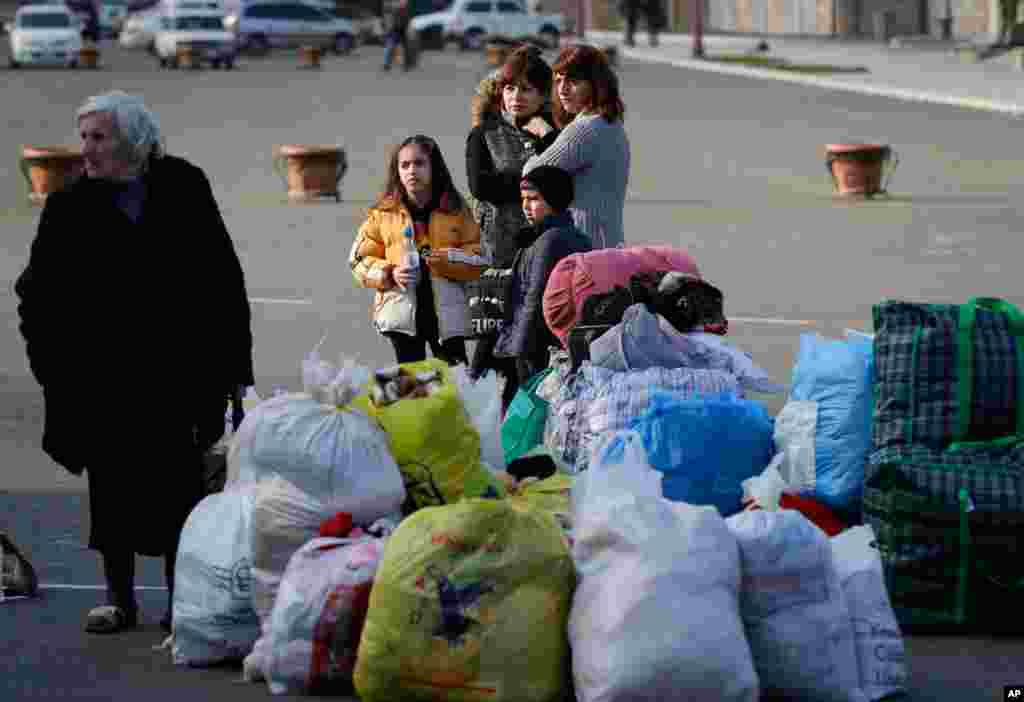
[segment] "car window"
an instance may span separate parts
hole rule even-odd
[[[21,16],[18,26],[25,28],[67,28],[71,26],[71,20],[69,15],[62,13],[29,13]]]
[[[328,16],[312,7],[300,5],[294,5],[292,8],[296,18],[303,21],[320,22],[328,21]]]
[[[525,9],[519,4],[515,2],[503,1],[497,3],[498,12],[507,14],[518,13],[525,13]]]
[[[466,12],[471,13],[488,13],[492,11],[492,4],[489,2],[471,2],[466,5]]]
[[[173,27],[178,30],[195,31],[218,31],[223,30],[223,19],[213,16],[184,16],[186,17],[177,17]]]
[[[268,19],[272,17],[272,6],[266,5],[258,5],[256,6],[252,6],[245,9],[245,17],[253,19]]]

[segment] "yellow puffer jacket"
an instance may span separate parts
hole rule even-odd
[[[359,230],[349,256],[349,263],[357,285],[376,290],[372,318],[379,332],[398,332],[416,335],[416,306],[415,291],[395,288],[391,271],[401,263],[404,250],[404,231],[414,223],[408,209],[399,201],[391,201],[370,209],[366,220]],[[453,337],[468,336],[471,330],[467,297],[464,283],[479,278],[486,265],[481,256],[479,228],[469,210],[449,208],[446,197],[442,197],[440,206],[432,212],[425,239],[421,237],[415,240],[417,248],[443,257],[446,252],[453,251],[471,262],[445,260],[431,266],[429,279],[432,287],[442,341]]]

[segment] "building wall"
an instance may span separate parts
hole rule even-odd
[[[941,28],[936,18],[946,15],[946,0],[810,0],[703,0],[705,4],[705,22],[707,31],[788,35],[814,35],[848,37],[873,37],[875,32],[873,15],[880,10],[893,9],[888,26],[890,36],[927,34],[938,36]],[[998,0],[951,0],[955,19],[953,25],[954,37],[960,39],[982,38],[993,35],[998,26]],[[618,30],[622,28],[622,20],[617,11],[618,0],[585,0],[590,3],[589,27],[600,30]],[[669,24],[668,31],[690,32],[694,0],[665,0]],[[576,0],[560,0],[565,8],[574,8]],[[574,10],[567,9],[567,16],[574,16]],[[647,29],[641,21],[640,30]]]

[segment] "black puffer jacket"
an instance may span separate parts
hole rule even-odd
[[[543,315],[542,300],[549,276],[557,263],[567,256],[592,250],[591,240],[573,225],[571,214],[564,212],[548,217],[536,227],[522,229],[518,239],[519,250],[515,258],[506,296],[505,323],[493,352],[500,357],[516,357],[530,366],[528,375],[538,372],[548,365],[548,347],[561,345],[547,326]]]
[[[471,131],[467,139],[466,166],[470,192],[480,202],[481,249],[494,268],[510,267],[516,251],[515,241],[518,231],[527,224],[522,213],[519,186],[524,165],[529,158],[541,152],[557,138],[557,129],[541,138],[513,124],[508,116],[489,111],[484,117],[482,123]],[[541,117],[554,124],[549,114],[542,113]]]

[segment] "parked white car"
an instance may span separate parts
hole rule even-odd
[[[186,10],[214,10],[223,11],[223,7],[219,0],[167,0],[167,1],[141,11],[130,13],[122,25],[118,40],[121,46],[131,49],[146,49],[155,53],[155,48],[154,44],[156,35],[161,29],[161,20],[166,14]]]
[[[9,40],[9,62],[12,69],[24,65],[59,65],[76,67],[82,43],[81,25],[77,17],[63,4],[47,5],[26,5],[17,10],[11,29]]]
[[[560,14],[531,14],[522,0],[454,0],[447,10],[416,16],[409,25],[423,40],[438,34],[441,46],[454,41],[463,49],[480,49],[488,35],[498,35],[517,40],[537,40],[550,47],[557,47],[563,29],[564,17]]]
[[[178,48],[184,46],[190,46],[195,53],[195,59],[201,62],[207,62],[214,68],[224,67],[229,70],[234,67],[236,55],[236,44],[234,35],[226,30],[224,24],[224,15],[215,10],[179,10],[162,18],[161,27],[155,38],[155,52],[162,67],[176,68],[178,64]]]
[[[235,32],[240,48],[263,54],[272,47],[292,47],[304,44],[312,44],[332,49],[339,54],[347,54],[354,48],[356,43],[354,27],[350,21],[324,12],[309,4],[292,0],[274,0],[243,5],[236,14],[229,15],[227,22],[229,30]]]

